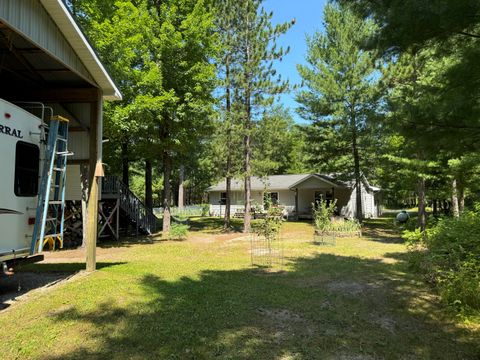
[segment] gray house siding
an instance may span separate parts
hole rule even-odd
[[[315,201],[315,196],[317,192],[321,193],[322,198],[327,199],[327,192],[333,195],[333,198],[337,200],[336,207],[338,213],[343,216],[349,218],[355,217],[356,213],[356,191],[347,185],[334,183],[320,176],[312,175],[293,175],[289,183],[286,175],[277,176],[272,179],[271,183],[278,187],[279,177],[289,189],[277,189],[273,188],[266,190],[269,192],[277,192],[279,204],[283,206],[290,216],[296,216],[307,218],[312,216],[312,205]],[[376,217],[379,215],[378,210],[378,200],[376,203],[376,192],[366,183],[362,183],[362,202],[363,212],[365,217]],[[210,215],[218,216],[224,214],[225,210],[225,205],[220,205],[220,199],[225,185],[221,182],[213,187],[209,190]],[[233,214],[237,211],[244,212],[244,192],[240,183],[235,183],[235,187],[231,192],[231,213]],[[252,206],[259,205],[262,209],[265,189],[252,189]],[[298,208],[296,208],[296,192],[298,195]]]

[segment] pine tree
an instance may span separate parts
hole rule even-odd
[[[251,200],[252,152],[252,136],[254,129],[254,122],[265,106],[271,104],[274,96],[287,90],[288,84],[279,77],[273,67],[274,62],[281,59],[289,49],[277,48],[276,40],[292,26],[294,21],[273,26],[271,22],[273,13],[267,13],[261,5],[263,0],[244,0],[230,3],[230,11],[235,20],[232,42],[233,46],[234,62],[230,68],[233,87],[233,106],[238,113],[239,119],[242,125],[243,147],[243,169],[245,196],[244,232],[250,232],[251,226]]]
[[[349,168],[354,175],[356,194],[356,215],[359,220],[363,219],[361,190],[362,172],[361,165],[366,156],[360,148],[372,140],[372,125],[381,92],[378,82],[378,71],[376,67],[374,54],[361,49],[362,42],[374,33],[375,27],[371,21],[364,21],[358,17],[347,7],[327,4],[324,11],[325,34],[317,32],[314,36],[307,39],[308,44],[307,65],[299,65],[298,70],[305,83],[306,89],[298,93],[297,100],[300,104],[299,114],[312,122],[312,135],[307,140],[314,151],[313,155],[318,167],[339,172],[344,172]]]

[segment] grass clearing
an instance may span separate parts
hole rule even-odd
[[[465,324],[448,314],[440,304],[438,299],[415,274],[410,273],[405,262],[406,248],[391,227],[392,218],[368,221],[363,238],[339,238],[335,247],[318,246],[313,243],[313,226],[306,222],[287,222],[282,227],[286,265],[282,272],[267,272],[250,267],[250,239],[239,233],[221,233],[221,220],[210,218],[192,218],[189,238],[185,241],[162,241],[155,239],[108,244],[99,249],[100,269],[93,274],[66,282],[46,292],[38,293],[0,313],[0,325],[3,330],[0,352],[2,359],[98,359],[330,359],[435,359],[478,359],[480,355],[480,324]],[[28,269],[36,271],[74,271],[82,268],[80,250],[49,254],[46,259],[53,264],[38,264]],[[239,229],[242,222],[234,220],[234,228]]]

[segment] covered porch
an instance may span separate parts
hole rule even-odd
[[[290,190],[294,192],[295,196],[295,204],[293,217],[300,220],[303,219],[313,219],[313,214],[312,213],[314,204],[322,199],[328,202],[336,201],[336,212],[338,215],[342,215],[346,212],[349,202],[351,190],[341,185],[337,184],[317,175],[311,175],[311,176],[293,185]]]

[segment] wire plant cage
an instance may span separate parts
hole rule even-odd
[[[337,236],[335,231],[325,231],[315,230],[314,233],[314,238],[313,240],[315,245],[332,246],[336,246],[336,240]]]
[[[284,263],[284,246],[280,230],[274,234],[267,236],[256,233],[251,233],[251,260],[252,266],[263,268],[275,268],[283,269]]]

